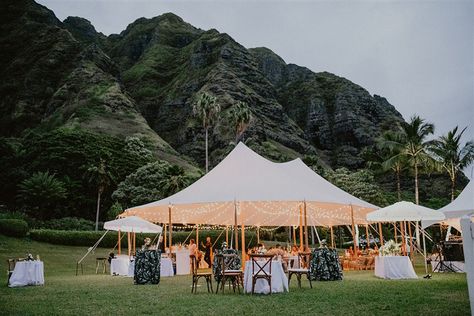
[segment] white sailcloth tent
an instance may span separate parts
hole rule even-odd
[[[235,224],[235,216],[237,215],[239,225],[268,226],[298,225],[300,220],[298,216],[301,207],[305,202],[307,213],[307,225],[316,226],[352,225],[352,213],[355,224],[367,224],[366,214],[378,207],[357,198],[331,184],[308,167],[299,159],[284,163],[274,163],[262,157],[240,142],[225,159],[207,174],[185,189],[165,199],[128,209],[119,216],[124,217],[135,215],[153,222],[168,222],[172,212],[172,223],[197,224],[230,225]]]
[[[455,228],[459,231],[461,231],[460,224],[460,219],[464,216],[470,214],[474,214],[474,181],[470,181],[468,184],[457,198],[449,204],[439,210],[444,214],[446,219],[443,223],[451,226]],[[440,222],[441,221],[422,221],[423,228],[427,227]]]

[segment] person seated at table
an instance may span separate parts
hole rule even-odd
[[[282,249],[280,244],[278,244],[273,248],[269,249],[266,254],[269,255],[273,255],[274,257],[274,259],[279,260],[283,263],[282,264],[284,271],[287,271],[287,260],[283,260],[283,258],[286,254],[284,250]]]
[[[262,243],[258,243],[257,246],[257,253],[261,254],[265,254],[267,251],[267,249],[266,249],[264,244]]]
[[[353,249],[352,246],[350,246],[348,251],[349,253],[349,255],[351,258],[354,257],[355,254]]]

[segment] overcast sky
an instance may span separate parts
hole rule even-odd
[[[172,0],[168,1],[146,0],[41,0],[37,1],[53,10],[59,19],[63,20],[68,16],[79,16],[90,20],[97,30],[107,35],[121,32],[128,24],[141,17],[153,17],[166,12],[173,12],[194,26],[205,30],[213,28],[231,35],[236,41],[249,48],[263,46],[270,48],[287,62],[305,66],[314,71],[328,71],[348,79],[362,86],[371,93],[383,96],[401,112],[406,120],[416,113],[436,125],[436,135],[443,134],[457,125],[462,127],[469,126],[466,139],[474,137],[474,0],[421,1],[271,1],[195,1]]]

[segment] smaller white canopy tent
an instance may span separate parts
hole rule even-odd
[[[104,229],[107,230],[126,232],[143,233],[162,233],[162,227],[149,222],[137,216],[129,216],[131,217],[122,218],[110,221],[104,223]]]
[[[445,219],[444,213],[423,206],[417,205],[411,202],[401,201],[367,214],[367,220],[377,222],[395,222],[406,221],[410,222],[412,221],[416,222],[424,220],[430,220],[441,221]],[[422,232],[423,236],[423,249],[425,268],[427,274],[426,250],[425,232],[423,228]]]
[[[459,231],[461,231],[460,224],[460,218],[471,213],[474,213],[474,181],[470,181],[468,184],[457,198],[449,204],[438,210],[445,215],[446,220],[443,221],[444,224],[449,225],[455,228]],[[422,223],[422,227],[425,228],[432,225],[440,222],[440,220],[423,220]]]
[[[423,206],[417,205],[411,202],[401,201],[367,214],[367,220],[377,222],[411,221],[434,220],[440,221],[445,219],[444,213]]]

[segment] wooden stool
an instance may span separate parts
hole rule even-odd
[[[98,273],[99,267],[102,262],[103,268],[103,273],[105,274],[107,271],[107,258],[101,257],[97,257],[96,260],[96,274]]]

